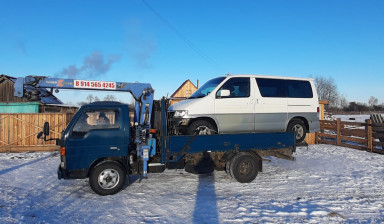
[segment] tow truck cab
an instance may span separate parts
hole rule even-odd
[[[128,170],[127,157],[134,151],[135,147],[131,145],[129,110],[128,105],[117,102],[96,102],[84,106],[77,112],[63,133],[59,142],[61,150],[61,162],[58,171],[59,179],[79,179],[88,177],[91,169],[104,160],[113,161]]]

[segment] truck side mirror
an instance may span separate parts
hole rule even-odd
[[[43,133],[44,132],[39,132],[37,136],[37,139],[40,139],[42,137]]]
[[[38,139],[42,138],[43,135],[44,137],[44,141],[49,141],[54,140],[56,141],[56,145],[59,145],[60,144],[60,140],[59,138],[47,139],[47,136],[49,136],[49,122],[45,122],[44,124],[43,131],[39,133],[38,133],[37,137]]]
[[[230,91],[231,90],[223,89],[219,91],[217,95],[219,97],[226,97],[230,96]]]
[[[45,136],[49,136],[49,122],[45,122],[44,125],[43,132]]]

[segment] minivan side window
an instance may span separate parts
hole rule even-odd
[[[264,78],[256,78],[257,83],[262,97],[277,97],[286,98],[284,97],[293,98],[312,98],[313,96],[311,85],[309,81],[295,80],[272,79]]]
[[[222,98],[240,98],[249,97],[250,95],[250,78],[244,77],[239,77],[235,78],[232,78],[226,81],[217,92],[216,95],[218,98],[220,95],[221,90],[228,90],[230,91],[230,95],[229,96],[221,97]]]
[[[288,97],[291,98],[312,98],[313,96],[313,94],[311,86],[309,81],[293,80],[286,80],[288,91]]]
[[[284,80],[280,79],[257,78],[256,78],[257,83],[262,97],[283,97],[283,98],[287,96]]]

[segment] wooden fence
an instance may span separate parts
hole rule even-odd
[[[37,139],[37,134],[43,130],[44,122],[48,121],[50,124],[50,138],[59,138],[62,130],[64,130],[74,114],[62,113],[27,114],[11,114],[0,114],[0,152],[9,152],[32,151],[44,151],[57,150],[58,146],[55,145],[55,141],[50,141],[46,142],[41,139]]]
[[[384,131],[384,124],[372,124],[372,120],[366,120],[366,123],[356,122],[346,122],[339,119],[335,121],[328,121],[324,120],[320,121],[320,127],[321,131],[317,135],[317,142],[322,143],[343,146],[351,148],[384,154],[383,145],[384,147],[384,141],[380,142],[380,138],[384,139],[384,134],[380,132]]]

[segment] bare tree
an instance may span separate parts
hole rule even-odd
[[[107,95],[104,97],[104,101],[116,101],[116,97],[113,95]]]
[[[86,99],[88,103],[90,103],[94,102],[94,98],[95,99],[93,95],[91,94],[89,94]]]
[[[77,105],[78,106],[80,107],[88,103],[84,101],[80,101],[82,102],[78,102]]]
[[[339,98],[339,102],[340,102],[339,104],[340,106],[343,110],[347,108],[349,104],[349,103],[344,95],[341,95]]]
[[[374,109],[374,105],[375,107],[378,103],[378,98],[377,98],[373,96],[371,96],[368,101],[368,106],[369,104],[370,109]]]
[[[340,107],[339,93],[337,89],[337,85],[332,77],[328,78],[329,79],[322,77],[315,77],[314,80],[316,87],[319,99],[321,100],[325,100],[329,101],[330,108],[331,107]]]

